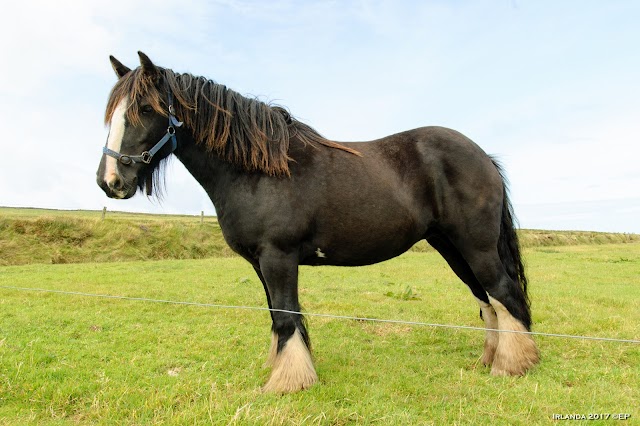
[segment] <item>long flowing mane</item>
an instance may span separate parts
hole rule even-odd
[[[216,152],[220,157],[249,171],[260,171],[269,175],[289,175],[289,148],[291,140],[316,147],[321,146],[342,150],[360,156],[357,151],[325,138],[311,127],[293,118],[286,109],[243,96],[225,86],[204,77],[176,73],[169,69],[159,68],[160,78],[154,79],[145,74],[140,67],[124,75],[113,88],[108,101],[105,116],[105,123],[109,123],[116,107],[123,98],[128,97],[127,119],[134,125],[140,124],[140,102],[144,99],[160,114],[167,115],[166,91],[158,88],[164,86],[173,93],[176,115],[192,133],[196,142],[203,145],[211,152]]]

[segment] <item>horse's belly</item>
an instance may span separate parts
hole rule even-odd
[[[376,229],[361,229],[356,232],[336,233],[329,238],[317,238],[304,244],[302,250],[301,263],[307,265],[361,266],[376,263],[390,259],[404,253],[424,236],[415,229]]]

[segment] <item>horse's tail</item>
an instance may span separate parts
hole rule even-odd
[[[494,159],[492,159],[493,163],[501,176],[503,184],[503,194],[502,215],[500,229],[500,234],[498,244],[498,249],[499,255],[507,273],[512,280],[516,283],[523,294],[527,308],[531,307],[527,289],[527,279],[525,275],[525,270],[521,255],[519,240],[515,228],[515,224],[516,220],[513,212],[513,208],[509,199],[507,181],[503,170],[500,164]],[[530,326],[530,318],[525,318],[525,325],[529,330]]]

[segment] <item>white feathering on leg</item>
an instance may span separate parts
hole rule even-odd
[[[274,350],[273,340],[277,349],[277,335],[272,341],[272,348],[268,362],[272,363],[272,370],[270,378],[263,388],[264,392],[289,393],[307,389],[317,382],[318,378],[314,368],[310,352],[303,340],[299,330],[296,330],[279,353],[271,360],[271,354]]]

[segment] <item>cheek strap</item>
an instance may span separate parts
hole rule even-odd
[[[163,136],[150,150],[142,152],[140,155],[131,155],[121,154],[106,147],[108,146],[103,147],[103,154],[105,154],[115,158],[123,164],[128,165],[134,163],[140,163],[149,164],[156,153],[171,139],[171,154],[177,148],[176,127],[181,127],[183,122],[178,121],[174,114],[173,101],[173,97],[170,90],[168,96],[169,125],[166,132]]]

